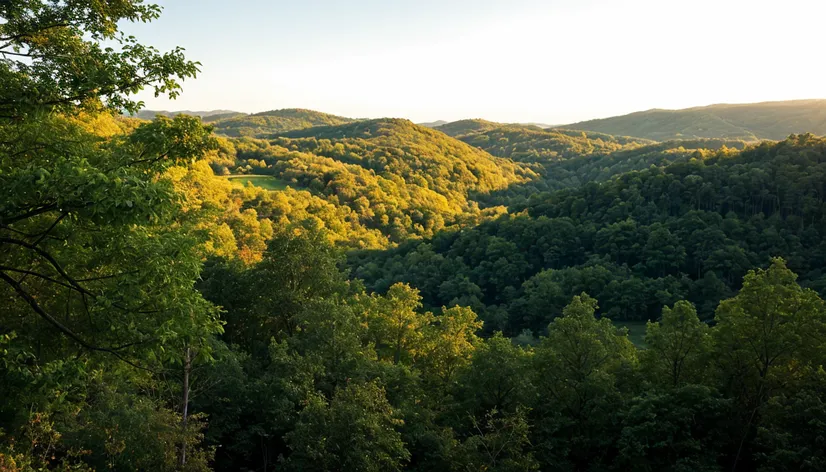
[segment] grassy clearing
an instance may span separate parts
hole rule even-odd
[[[640,348],[645,348],[647,347],[644,340],[646,328],[646,321],[613,321],[614,325],[618,327],[626,327],[628,330],[628,335],[633,344]]]
[[[287,183],[272,176],[256,175],[234,175],[225,177],[233,183],[243,186],[246,186],[248,182],[255,186],[269,190],[285,190],[288,184]]]

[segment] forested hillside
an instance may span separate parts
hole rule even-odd
[[[742,141],[720,140],[680,140],[646,145],[642,145],[634,141],[620,147],[615,151],[607,151],[618,147],[615,140],[606,142],[599,138],[595,141],[586,138],[572,139],[563,134],[562,140],[551,139],[553,146],[561,149],[561,157],[558,153],[555,159],[524,163],[537,172],[538,177],[524,184],[511,186],[504,190],[491,193],[480,197],[479,201],[486,205],[506,205],[516,208],[524,207],[526,198],[537,193],[568,188],[578,187],[590,182],[603,182],[627,172],[643,170],[653,167],[664,167],[672,163],[688,161],[692,158],[705,156],[720,150],[725,153],[729,150],[743,149],[747,144]],[[591,153],[579,154],[569,149],[592,149]],[[540,136],[540,143],[546,143],[544,136]],[[528,142],[526,146],[531,147],[532,143]]]
[[[466,119],[431,129],[403,119],[354,120],[298,109],[220,118],[154,114],[151,121],[138,118],[140,89],[175,98],[200,69],[178,49],[161,52],[118,30],[126,23],[157,20],[161,8],[135,0],[108,2],[0,1],[0,374],[0,472],[183,471],[529,472],[534,471],[825,471],[826,377],[826,138],[797,133],[781,141],[750,144],[723,139],[666,142]],[[632,342],[624,322],[643,324],[643,339]]]
[[[443,134],[405,120],[381,119],[328,127],[316,127],[287,133],[270,141],[246,139],[234,143],[238,161],[232,164],[235,171],[272,175],[297,189],[304,189],[338,207],[343,207],[352,212],[354,222],[370,230],[378,230],[392,242],[397,243],[411,237],[429,236],[447,227],[479,220],[482,215],[473,197],[527,182],[537,176],[533,171],[509,160],[497,158]],[[229,172],[225,165],[216,162],[218,173]]]
[[[598,133],[563,130],[548,130],[533,126],[515,125],[500,125],[493,128],[484,127],[477,130],[470,130],[455,136],[461,140],[499,157],[507,157],[520,162],[543,164],[558,160],[598,153],[602,154],[626,148],[632,148],[651,143],[649,140],[611,136]]]
[[[261,137],[318,126],[337,125],[351,122],[356,120],[304,109],[282,109],[247,115],[237,115],[222,119],[214,122],[214,128],[216,133],[228,136],[237,137],[242,136]]]
[[[160,110],[144,110],[139,111],[133,115],[136,118],[147,120],[151,120],[158,116],[163,116],[173,118],[178,115],[187,115],[200,117],[205,122],[214,121],[227,118],[238,115],[243,115],[243,113],[229,110],[192,111],[190,110],[170,111]]]
[[[442,120],[438,120],[433,122],[428,122],[418,123],[419,125],[431,128],[435,128],[446,124],[449,122]]]
[[[673,139],[718,138],[754,141],[765,139],[781,140],[792,134],[809,132],[820,135],[826,134],[826,100],[797,100],[795,101],[769,102],[750,104],[723,104],[679,110],[664,110],[656,109],[615,117],[586,121],[563,126],[561,128],[595,131],[614,135],[635,136],[659,141]]]
[[[136,119],[151,120],[157,116],[174,117],[180,115],[198,116],[203,122],[212,124],[215,133],[230,137],[265,137],[290,131],[320,126],[336,125],[358,121],[353,119],[328,114],[306,109],[281,109],[252,114],[248,114],[229,110],[194,111],[185,110],[173,111],[140,110],[133,115]]]
[[[535,193],[580,186],[586,183],[604,181],[625,172],[663,166],[721,149],[744,149],[746,141],[718,139],[691,139],[675,140],[657,143],[646,139],[608,135],[600,133],[561,129],[543,129],[535,126],[502,124],[479,120],[463,120],[436,127],[441,131],[495,156],[512,159],[533,170],[538,175],[523,184],[511,185],[504,189],[479,196],[478,200],[485,205],[502,205],[516,207],[524,204],[524,199]]]
[[[466,135],[487,131],[502,126],[502,124],[480,119],[466,119],[448,123],[436,127],[434,128],[450,136],[456,137]]]
[[[804,284],[825,293],[823,231],[825,227],[823,187],[826,167],[826,141],[810,135],[798,135],[776,144],[768,143],[739,152],[728,147],[714,152],[676,153],[681,158],[675,164],[624,174],[603,184],[593,182],[557,192],[531,195],[524,211],[512,207],[512,214],[474,228],[440,234],[428,241],[411,242],[395,250],[350,255],[354,276],[364,279],[369,289],[383,291],[394,282],[406,282],[420,289],[426,306],[435,307],[457,303],[471,306],[482,315],[488,329],[516,335],[526,328],[540,335],[573,295],[584,291],[599,300],[605,315],[615,319],[656,319],[662,306],[685,298],[695,304],[702,318],[710,318],[720,300],[736,292],[745,273],[774,256],[783,256],[802,278]]]

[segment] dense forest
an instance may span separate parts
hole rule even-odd
[[[288,132],[269,141],[249,138],[234,141],[235,153],[228,162],[215,161],[213,166],[218,174],[234,172],[270,175],[297,189],[303,189],[352,214],[352,221],[367,231],[377,231],[390,242],[398,243],[412,236],[429,236],[442,229],[462,222],[475,221],[484,216],[472,195],[485,194],[533,179],[537,174],[530,169],[506,159],[498,158],[436,131],[400,119],[380,119]],[[366,247],[385,247],[387,243],[379,242]]]
[[[703,153],[697,150],[666,166],[625,173],[602,184],[594,182],[556,192],[534,194],[510,214],[472,228],[443,233],[429,240],[409,242],[391,251],[351,254],[353,274],[365,281],[368,288],[381,291],[394,282],[407,282],[421,289],[426,305],[437,306],[459,303],[470,305],[485,319],[487,328],[515,336],[526,329],[540,334],[573,296],[584,291],[600,300],[604,315],[617,319],[656,319],[662,306],[686,299],[696,304],[703,320],[711,318],[720,300],[734,294],[747,270],[761,266],[773,256],[783,256],[804,279],[804,284],[823,291],[826,286],[821,269],[826,262],[823,243],[824,217],[823,183],[826,178],[826,140],[809,135],[797,135],[779,143],[766,143],[740,151],[727,147]]]
[[[826,271],[826,139],[806,133],[754,144],[749,137],[663,141],[477,120],[421,126],[404,119],[357,120],[295,108],[251,115],[232,112],[144,113],[133,95],[143,88],[175,99],[201,69],[178,49],[161,52],[118,30],[124,22],[157,20],[161,8],[135,0],[111,2],[16,0],[0,3],[0,218],[0,471],[11,471],[552,471],[826,471]],[[631,337],[627,325],[643,329],[639,337]]]

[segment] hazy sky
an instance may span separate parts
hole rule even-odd
[[[418,121],[480,117],[497,121],[559,124],[653,108],[679,108],[709,104],[826,97],[826,39],[822,23],[826,15],[826,0],[294,0],[164,0],[162,18],[148,25],[126,25],[126,31],[163,50],[183,45],[189,58],[202,62],[202,74],[184,84],[184,93],[176,102],[142,95],[149,109],[228,109],[250,112],[292,107],[308,108],[351,117],[403,117]]]

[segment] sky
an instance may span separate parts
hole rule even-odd
[[[826,97],[823,20],[826,15],[826,0],[293,0],[154,0],[165,9],[155,23],[123,25],[125,31],[162,50],[183,46],[188,58],[201,62],[201,74],[184,82],[184,93],[175,101],[141,93],[148,109],[181,110],[226,109],[250,113],[283,108],[306,108],[356,118],[403,117],[417,122],[479,118],[503,122],[531,122],[561,124],[655,108],[673,109],[721,103],[739,103]]]

